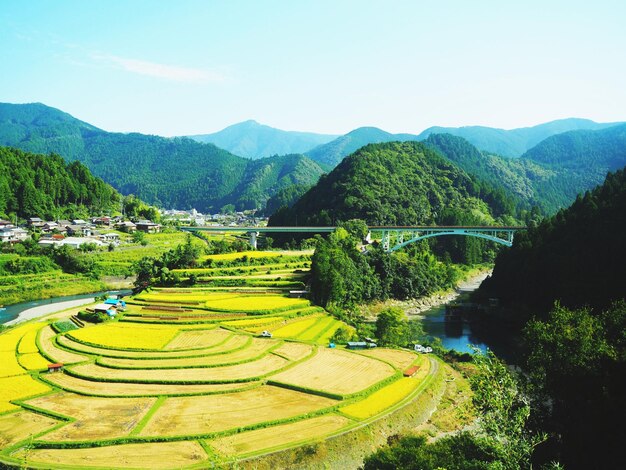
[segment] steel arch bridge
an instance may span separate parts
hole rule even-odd
[[[381,242],[384,250],[388,252],[396,251],[412,243],[429,238],[443,236],[467,236],[479,238],[487,240],[510,247],[512,245],[514,234],[519,231],[527,229],[526,227],[508,226],[408,226],[404,227],[392,226],[371,226],[369,236],[380,234]]]
[[[392,252],[400,249],[412,243],[429,238],[441,236],[469,236],[492,241],[510,247],[515,233],[527,229],[522,226],[369,226],[367,240],[370,241],[373,237],[380,240],[385,251]],[[257,238],[260,233],[328,233],[333,232],[338,228],[333,226],[321,227],[286,227],[214,226],[208,227],[182,227],[181,230],[190,232],[199,231],[220,233],[231,232],[246,233],[249,237],[251,246],[257,248]]]

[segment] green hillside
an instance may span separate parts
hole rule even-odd
[[[251,159],[255,159],[277,155],[284,155],[296,153],[302,153],[316,146],[324,144],[336,138],[336,135],[329,135],[303,132],[285,131],[260,124],[252,119],[228,127],[218,132],[211,134],[188,136],[197,141],[204,143],[211,143],[236,155]]]
[[[497,259],[493,275],[480,289],[485,295],[499,297],[506,304],[515,303],[539,308],[538,312],[546,312],[555,299],[570,307],[592,306],[603,307],[613,300],[625,297],[624,282],[626,278],[626,252],[623,241],[626,228],[626,171],[621,170],[608,175],[604,184],[576,199],[572,206],[543,221],[539,226],[517,236],[512,248],[501,253]]]
[[[216,211],[226,204],[233,204],[239,209],[262,208],[268,198],[280,189],[291,183],[313,184],[323,172],[320,166],[302,156],[289,156],[255,162],[234,155],[211,144],[202,144],[187,138],[166,138],[135,133],[126,134],[105,132],[76,119],[65,113],[41,104],[14,105],[0,103],[0,143],[39,153],[57,152],[69,161],[76,160],[83,162],[90,170],[124,194],[134,194],[147,202],[173,208],[188,209],[194,207],[201,211]]]
[[[85,166],[78,162],[68,163],[57,155],[44,155],[25,152],[16,149],[0,147],[0,218],[16,216],[22,218],[36,216],[44,218],[78,218],[87,213],[99,213],[120,209],[121,197],[114,189],[99,178],[93,176]]]
[[[331,225],[343,220],[358,218],[372,225],[403,225],[459,222],[489,224],[496,218],[512,214],[514,204],[503,192],[469,175],[434,150],[421,143],[413,142],[395,142],[367,145],[345,159],[329,174],[325,176],[292,207],[283,209],[270,218],[270,225]]]

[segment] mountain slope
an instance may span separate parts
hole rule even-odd
[[[24,218],[37,216],[51,219],[80,217],[87,213],[99,213],[119,209],[121,197],[114,189],[99,178],[94,177],[85,166],[78,162],[67,163],[61,156],[35,154],[11,148],[0,147],[0,217],[6,218],[9,214]]]
[[[331,225],[343,220],[359,218],[372,225],[405,225],[439,223],[451,223],[460,218],[466,218],[465,223],[489,223],[508,212],[510,203],[503,194],[494,192],[491,187],[468,175],[451,162],[423,144],[415,142],[395,142],[367,145],[345,159],[330,173],[322,177],[319,182],[289,209],[285,208],[274,214],[269,221],[273,225]]]
[[[318,145],[325,144],[338,136],[302,132],[286,131],[260,124],[253,120],[249,120],[228,127],[218,132],[211,134],[188,136],[196,141],[204,143],[211,143],[232,153],[246,158],[255,159],[277,155],[302,153]]]
[[[484,294],[501,298],[504,303],[514,303],[538,308],[545,313],[556,299],[569,307],[580,307],[586,305],[605,308],[612,300],[624,298],[624,280],[626,276],[626,252],[623,241],[626,228],[626,170],[619,170],[607,176],[604,184],[578,198],[569,208],[544,221],[537,227],[517,237],[511,250],[503,253],[497,259],[492,278],[480,289]]]
[[[375,127],[363,127],[354,130],[327,143],[314,148],[304,153],[317,162],[334,167],[346,156],[354,152],[360,148],[368,144],[395,141],[399,141],[418,140],[418,137],[410,134],[392,134]]]
[[[56,109],[40,104],[15,105],[11,104],[0,104],[0,145],[8,145],[31,151],[43,153],[55,152],[67,159],[81,161],[96,175],[102,178],[124,194],[134,194],[147,202],[173,208],[187,209],[194,207],[201,211],[218,211],[226,202],[235,204],[239,209],[262,208],[269,197],[291,180],[307,184],[314,184],[323,171],[317,164],[303,157],[280,159],[273,165],[268,160],[263,165],[281,169],[269,171],[269,176],[255,179],[249,175],[261,168],[249,160],[234,155],[211,144],[202,144],[187,138],[166,138],[135,133],[110,133],[96,128]]]
[[[471,126],[456,128],[434,126],[425,130],[419,136],[419,140],[425,139],[432,134],[446,133],[464,138],[475,146],[482,150],[509,157],[518,157],[543,140],[554,135],[574,130],[596,130],[610,127],[619,123],[598,123],[586,119],[570,118],[550,122],[530,127],[508,130],[479,126]]]

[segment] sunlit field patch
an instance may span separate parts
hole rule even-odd
[[[255,258],[268,258],[283,257],[306,256],[312,255],[312,250],[304,250],[302,251],[254,251],[236,252],[213,255],[206,255],[201,259],[211,259],[215,261],[230,261],[246,257],[250,259]]]
[[[283,327],[277,329],[272,332],[276,337],[289,338],[295,338],[304,332],[315,324],[321,316],[316,315],[312,315],[291,323]]]
[[[23,375],[5,378],[0,378],[0,412],[2,412],[19,408],[9,402],[12,400],[21,399],[45,393],[51,391],[51,388],[34,379],[29,375]]]
[[[43,370],[47,368],[49,361],[47,360],[38,353],[29,353],[25,354],[21,354],[18,359],[19,362],[22,367],[30,371],[35,370]]]
[[[291,298],[275,295],[243,296],[244,295],[217,300],[208,300],[205,305],[209,308],[213,308],[222,310],[261,311],[269,311],[291,307],[305,307],[311,304],[305,299]]]
[[[402,378],[397,381],[387,386],[380,389],[364,399],[350,405],[340,408],[340,411],[352,417],[359,419],[366,419],[374,416],[393,406],[401,401],[411,394],[418,386],[422,382],[418,379],[414,378]]]
[[[103,324],[71,331],[67,334],[76,340],[109,348],[134,349],[162,349],[178,332],[178,328],[158,325],[137,325],[133,323],[116,323]]]

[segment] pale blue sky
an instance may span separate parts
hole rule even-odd
[[[507,128],[520,127],[564,117],[583,117],[605,122],[626,120],[626,1],[449,1],[391,0],[317,1],[53,0],[0,0],[0,102],[44,102],[106,130],[174,135],[208,133],[249,118],[278,128],[340,134],[368,124],[394,132],[418,132],[432,125],[484,125]]]

